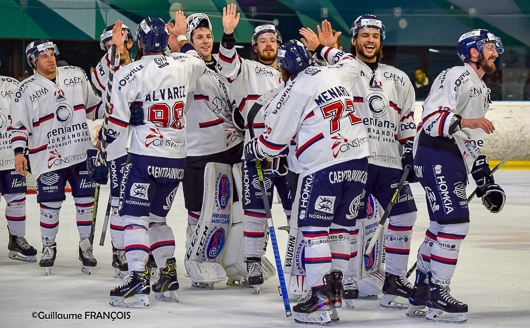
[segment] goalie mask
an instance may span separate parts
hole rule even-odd
[[[470,49],[475,47],[478,51],[482,52],[484,43],[493,42],[497,51],[499,55],[503,53],[504,49],[500,38],[491,33],[487,30],[483,29],[477,29],[463,34],[459,39],[457,49],[457,53],[460,58],[464,63],[469,62],[470,58]]]
[[[58,47],[52,42],[48,40],[44,40],[40,39],[42,40],[37,40],[30,43],[26,48],[26,53],[27,61],[30,66],[35,69],[35,66],[31,63],[32,60],[36,62],[38,59],[39,54],[43,54],[47,49],[52,49],[56,58],[60,53]]]

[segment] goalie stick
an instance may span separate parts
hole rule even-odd
[[[411,168],[408,164],[405,168],[392,197],[386,208],[384,213],[369,244],[364,253],[364,257],[368,258],[378,238],[381,233],[393,207],[399,195],[400,191],[405,183],[409,172]]]
[[[261,161],[257,160],[255,161],[258,178],[262,191],[262,197],[270,236],[272,245],[280,284],[281,294],[283,300],[286,317],[290,317],[292,315],[289,301],[287,288],[284,276],[283,269],[274,227],[272,217],[271,211],[266,191],[266,186],[261,165]],[[253,104],[247,116],[247,121],[250,137],[254,139],[255,135],[253,125],[255,117],[262,107],[265,104],[277,94],[277,90],[273,89],[268,91]]]

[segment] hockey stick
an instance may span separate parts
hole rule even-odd
[[[289,317],[292,315],[289,301],[287,288],[284,276],[282,264],[277,241],[270,207],[266,190],[267,190],[261,165],[261,161],[257,160],[256,159],[255,164],[262,192],[262,198],[269,228],[269,234],[273,248],[276,265],[276,269],[277,269],[284,306],[286,316]],[[251,139],[255,137],[253,125],[254,120],[257,113],[264,104],[270,99],[272,99],[271,92],[269,91],[264,98],[270,97],[269,99],[260,101],[259,100],[253,105],[248,114],[247,118],[247,122]]]
[[[109,198],[105,215],[105,217],[102,229],[99,245],[101,246],[105,246],[104,245],[106,234],[107,228],[109,224],[110,215],[111,207],[112,196],[113,195],[109,194]]]
[[[384,213],[377,227],[367,248],[364,253],[364,257],[369,257],[372,250],[382,230],[399,195],[400,191],[405,183],[409,172],[411,167],[407,164],[403,170],[403,173],[400,179],[392,197],[389,203],[386,208]]]
[[[523,138],[523,139],[506,157],[491,170],[490,176],[491,176],[500,168],[516,155],[526,142],[526,139]],[[477,187],[475,189],[471,195],[467,198],[468,204],[475,196],[477,191]]]

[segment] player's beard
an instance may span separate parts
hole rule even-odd
[[[375,52],[374,50],[373,54],[367,55],[364,50],[363,45],[358,42],[356,42],[355,47],[356,51],[356,55],[359,56],[359,54],[364,57],[365,60],[369,61],[375,58],[380,60],[379,56],[381,52],[381,45],[377,46],[376,44],[375,47]]]
[[[264,62],[262,63],[268,64],[272,63],[276,60],[277,54],[277,49],[276,51],[271,47],[267,47],[263,50],[264,51],[258,52],[258,57],[259,61]],[[265,52],[265,50],[272,50],[272,52]]]
[[[496,71],[496,67],[494,63],[494,62],[491,61],[492,57],[488,58],[483,57],[483,58],[480,63],[481,68],[482,67],[486,74],[491,74],[495,72]]]

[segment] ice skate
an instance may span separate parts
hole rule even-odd
[[[328,287],[324,285],[325,286],[311,287],[311,290],[299,300],[298,304],[293,307],[294,318],[295,322],[300,323],[309,324],[328,325],[331,323],[331,319],[329,311],[332,309],[330,299],[328,295]],[[315,313],[316,316],[309,317],[309,315]]]
[[[248,258],[246,262],[248,275],[246,280],[249,286],[253,288],[257,294],[259,294],[261,285],[264,283],[263,270],[261,264],[261,258]]]
[[[354,308],[354,300],[359,298],[359,293],[356,280],[351,279],[347,279],[347,282],[343,282],[343,297],[345,305],[347,308],[353,310]]]
[[[156,299],[160,301],[167,302],[178,302],[178,296],[176,291],[179,289],[179,284],[177,279],[176,264],[175,258],[170,258],[166,260],[166,267],[159,269],[159,277],[157,282],[153,284],[152,288]]]
[[[403,276],[399,276],[388,273],[386,273],[385,280],[382,290],[383,294],[384,294],[380,301],[380,306],[388,308],[403,309],[408,309],[408,303],[395,301],[397,297],[402,297],[408,299],[413,291],[413,287],[407,279],[407,278]]]
[[[86,238],[79,242],[79,259],[82,263],[81,271],[86,274],[90,275],[91,273],[91,268],[96,266],[98,261],[94,258],[93,253],[93,249],[92,245],[89,240],[89,238]]]
[[[429,291],[429,299],[427,302],[428,311],[426,315],[427,319],[432,321],[446,323],[465,323],[467,319],[466,313],[468,312],[468,306],[452,297],[450,294],[450,290],[449,286],[442,286],[430,283]]]
[[[37,250],[28,244],[27,240],[23,237],[19,237],[9,234],[9,241],[8,245],[9,255],[8,253],[9,258],[16,260],[28,262],[37,262],[36,254],[37,256]]]
[[[53,245],[43,246],[42,255],[41,259],[39,263],[39,266],[44,268],[45,270],[46,276],[51,275],[52,268],[54,264],[56,257],[56,243],[51,244]]]
[[[426,303],[429,299],[429,286],[428,282],[427,275],[421,272],[416,271],[416,279],[413,290],[409,298],[409,308],[406,315],[410,317],[425,317],[427,312],[426,307]]]
[[[330,304],[332,308],[331,312],[330,317],[332,321],[338,321],[339,319],[338,308],[342,307],[342,299],[344,291],[343,289],[342,280],[343,276],[342,272],[338,271],[334,271],[324,276],[324,282],[328,289],[329,296],[330,300]]]
[[[150,275],[147,268],[145,272],[133,271],[126,278],[126,282],[122,285],[115,288],[110,291],[110,297],[109,304],[116,307],[137,308],[144,308],[149,306],[149,301],[148,296],[150,292]],[[136,298],[135,302],[125,302],[126,299],[133,296]]]
[[[117,278],[123,278],[127,275],[128,271],[128,265],[125,250],[121,249],[117,249],[113,247],[113,256],[112,265],[115,269],[115,275],[113,275]]]
[[[155,260],[154,257],[150,251],[149,254],[148,260],[146,265],[149,269],[150,274],[152,275],[156,275],[158,274],[157,265]],[[152,277],[156,279],[158,277]]]
[[[211,290],[215,289],[213,283],[208,283],[192,281],[191,286],[195,288]],[[228,283],[227,284],[228,286]]]

